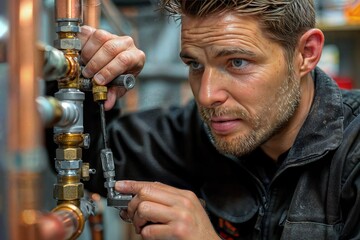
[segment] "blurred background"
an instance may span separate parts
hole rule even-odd
[[[9,49],[10,23],[12,21],[14,12],[9,10],[12,4],[20,6],[18,16],[25,21],[34,21],[24,28],[32,30],[31,24],[38,26],[38,30],[32,35],[19,35],[29,37],[29,45],[33,39],[52,45],[56,38],[54,8],[54,0],[25,1],[26,5],[18,5],[23,1],[17,0],[1,0],[0,6],[0,164],[0,239],[8,240],[17,223],[8,217],[19,203],[44,211],[49,211],[57,205],[52,197],[53,185],[56,181],[56,174],[49,169],[48,162],[41,145],[41,136],[27,136],[34,145],[30,144],[30,148],[13,147],[17,142],[24,140],[21,129],[29,130],[33,128],[40,133],[41,126],[36,126],[30,117],[21,118],[20,112],[26,112],[29,106],[22,105],[13,100],[13,96],[20,93],[12,84],[13,78],[12,72],[9,66],[14,59],[27,59],[25,53],[14,49]],[[101,15],[98,23],[100,28],[105,29],[115,34],[132,36],[138,48],[143,50],[148,58],[142,73],[138,76],[136,87],[132,90],[119,102],[123,112],[128,112],[156,107],[167,107],[186,103],[191,97],[191,92],[187,83],[187,69],[179,59],[180,40],[179,36],[180,24],[157,10],[157,0],[103,0],[100,7]],[[323,54],[319,65],[338,82],[339,86],[346,89],[359,88],[360,84],[360,1],[355,0],[316,0],[317,20],[318,27],[324,31],[326,39]],[[120,220],[117,210],[106,207],[106,201],[98,196],[86,193],[97,202],[96,217],[85,223],[84,230],[78,239],[134,240],[139,238],[134,234],[132,226]],[[33,8],[28,3],[36,4],[38,11],[36,18],[30,18]],[[43,90],[40,83],[33,96],[27,96],[36,98],[36,93],[42,94]],[[30,226],[33,218],[27,213],[25,220]],[[13,140],[8,136],[16,136],[15,132],[19,135]],[[20,122],[14,125],[10,119]],[[35,192],[27,191],[33,188],[37,188]],[[37,77],[36,73],[31,75]],[[23,196],[32,196],[28,198]]]

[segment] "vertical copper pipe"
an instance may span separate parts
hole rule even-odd
[[[55,19],[69,20],[67,19],[69,19],[73,21],[81,21],[82,19],[82,1],[80,0],[55,0],[55,6],[56,4],[55,13]]]
[[[38,36],[37,27],[38,6],[37,1],[31,0],[11,0],[10,3],[10,28],[9,49],[8,56],[9,54],[10,84],[10,93],[9,122],[9,133],[8,137],[9,143],[9,148],[11,152],[16,152],[27,151],[38,148],[42,144],[41,139],[41,134],[42,129],[40,125],[39,117],[37,113],[35,99],[38,95],[38,85],[36,78],[38,75],[38,66],[36,66],[37,58],[35,44]]]
[[[6,134],[7,130],[7,113],[6,115],[7,109],[8,98],[7,100],[8,93],[7,89],[8,83],[7,60],[8,38],[9,29],[8,16],[8,10],[7,3],[5,0],[5,7],[3,3],[1,8],[0,6],[0,114],[0,163],[2,163],[5,159],[6,154],[7,150],[6,148],[7,138]],[[8,221],[7,210],[7,183],[8,179],[3,164],[0,164],[0,197],[1,201],[0,206],[0,239],[8,239],[8,234],[9,228],[7,223]]]
[[[99,0],[84,0],[84,24],[90,26],[95,27],[93,28],[98,28],[100,24],[101,8],[101,1]]]
[[[93,193],[92,195],[91,193],[91,198],[96,205],[98,206],[98,209],[95,215],[91,216],[89,216],[89,221],[91,236],[92,240],[103,240],[104,238],[104,227],[103,210],[103,206],[101,202],[101,197],[99,194]]]
[[[10,239],[39,239],[39,233],[37,229],[37,222],[36,213],[39,208],[40,173],[43,168],[41,161],[42,156],[41,151],[41,133],[42,131],[37,113],[35,99],[38,93],[38,85],[36,79],[38,75],[37,59],[35,47],[35,42],[37,38],[37,28],[38,6],[37,1],[31,0],[13,0],[9,1],[10,31],[8,54],[9,58],[9,95],[8,118],[8,143],[7,147],[8,151],[7,161],[8,185],[9,189],[8,193],[9,209],[9,235]]]

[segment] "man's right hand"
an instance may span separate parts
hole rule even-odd
[[[143,67],[145,62],[145,53],[136,47],[132,38],[127,36],[118,36],[105,31],[93,28],[89,26],[82,26],[81,31],[78,36],[82,43],[81,60],[85,67],[82,72],[83,76],[87,78],[92,78],[100,85],[105,85],[121,74],[132,74],[136,76],[139,74]],[[117,99],[125,94],[125,89],[115,87],[113,88],[109,88],[106,102],[105,103],[105,109],[108,110],[113,107]]]

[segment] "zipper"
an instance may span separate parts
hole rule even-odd
[[[259,213],[256,221],[255,226],[254,228],[261,233],[261,226],[263,217],[265,213],[264,207],[262,206],[260,206],[259,211]]]
[[[254,228],[254,229],[258,231],[258,235],[261,236],[262,236],[263,232],[262,231],[262,225],[263,219],[265,215],[265,211],[266,211],[269,205],[268,204],[268,199],[267,192],[264,186],[260,180],[252,173],[246,168],[242,166],[242,170],[243,169],[247,172],[254,182],[256,188],[261,200],[261,203],[259,207],[259,211]]]

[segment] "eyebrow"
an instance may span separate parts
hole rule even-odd
[[[214,47],[212,47],[210,51],[216,56],[214,57],[221,57],[233,55],[245,55],[250,57],[254,57],[257,55],[253,52],[242,48],[233,47],[224,49],[217,49]],[[179,55],[181,59],[182,58],[194,59],[195,58],[186,53],[182,52],[181,51]]]
[[[245,55],[250,57],[254,57],[257,55],[253,52],[242,48],[234,47],[230,47],[232,48],[221,49],[211,48],[211,52],[216,56],[214,57],[222,57],[232,55],[236,55],[240,54],[241,55]]]
[[[179,55],[180,57],[181,58],[194,59],[193,57],[186,53],[182,52],[181,51]]]

